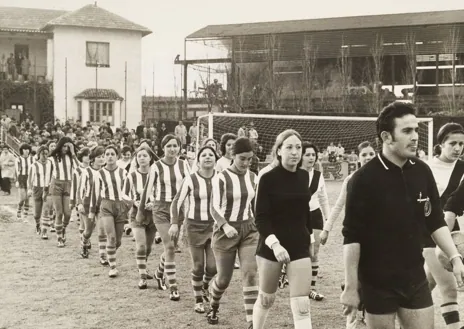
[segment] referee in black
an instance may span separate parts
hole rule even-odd
[[[428,231],[436,243],[450,258],[453,265],[453,271],[459,286],[463,286],[464,268],[461,256],[454,245],[448,228],[445,222],[435,181],[431,171],[425,163],[415,157],[418,144],[418,121],[413,107],[408,103],[395,102],[384,108],[376,121],[377,134],[382,142],[382,150],[379,155],[357,171],[348,183],[345,218],[343,225],[345,276],[345,289],[341,297],[345,315],[356,312],[361,298],[366,309],[368,329],[394,329],[397,315],[403,329],[434,329],[434,315],[433,302],[424,270],[424,260],[422,256],[423,234]]]

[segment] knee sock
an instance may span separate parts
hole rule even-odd
[[[268,314],[270,309],[273,304],[275,298],[275,294],[270,294],[260,291],[258,298],[255,303],[253,309],[253,329],[263,329],[265,325]],[[263,306],[264,302],[263,301],[263,297],[265,297],[267,306]]]
[[[50,226],[50,218],[47,216],[43,216],[42,219],[42,232],[45,232],[46,233]]]
[[[28,219],[29,211],[29,199],[26,199],[24,203],[24,218],[27,219]]]
[[[22,210],[24,202],[25,201],[20,201],[18,204],[17,213],[17,217],[20,218],[21,218],[22,214]]]
[[[226,288],[222,289],[219,288],[217,284],[215,279],[214,278],[211,282],[211,291],[210,289],[211,295],[210,304],[212,308],[219,308],[220,300],[222,297],[224,293]]]
[[[451,302],[441,305],[441,307],[440,307],[442,315],[446,324],[446,328],[453,329],[457,329],[461,328],[460,323],[460,317],[459,313],[458,304],[457,302]]]
[[[291,306],[294,322],[294,329],[312,329],[311,317],[310,310],[310,302],[308,296],[301,296],[297,297],[291,297],[290,300]]]
[[[177,291],[176,269],[176,263],[174,262],[165,262],[165,271],[166,277],[168,281],[169,285],[171,291]]]
[[[316,286],[317,279],[319,267],[319,263],[317,261],[312,263],[312,277],[311,286],[311,290],[315,290]]]
[[[248,287],[243,287],[243,293],[244,305],[246,316],[246,320],[248,323],[253,321],[253,308],[255,304],[258,297],[258,286],[252,286]]]
[[[160,262],[155,274],[158,278],[162,278],[164,276],[165,266],[165,257],[164,252],[160,257]]]
[[[146,249],[144,248],[138,248],[136,252],[136,261],[139,273],[141,279],[147,279],[147,262]]]
[[[203,294],[202,290],[203,286],[203,275],[192,272],[191,275],[191,282],[196,303],[202,302],[203,300]]]
[[[106,251],[108,258],[108,262],[111,269],[115,269],[116,267],[116,246],[109,243],[107,243],[106,247]]]
[[[60,224],[55,223],[55,227],[56,233],[58,240],[61,240],[63,237],[63,226],[64,225]]]
[[[107,242],[107,236],[105,235],[99,235],[98,237],[99,253],[99,257],[106,260],[107,258],[106,246]]]

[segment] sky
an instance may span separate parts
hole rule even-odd
[[[279,6],[274,6],[270,0],[241,0],[225,1],[201,0],[197,1],[187,0],[98,0],[96,5],[150,29],[154,33],[142,39],[142,94],[152,95],[154,90],[155,96],[167,96],[180,95],[181,85],[181,66],[173,64],[175,56],[180,53],[182,60],[184,55],[184,40],[186,36],[208,25],[304,19],[331,17],[431,11],[464,9],[464,0],[425,1],[421,0],[390,0],[381,2],[370,0],[337,0],[327,1],[301,0],[273,1]],[[0,0],[0,6],[67,10],[71,11],[96,2],[88,0]],[[213,57],[218,54],[214,49],[196,46],[187,46],[187,59],[196,58],[203,56]],[[189,70],[188,90],[193,90],[194,81],[200,84],[205,75],[197,71]]]

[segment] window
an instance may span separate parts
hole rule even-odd
[[[77,121],[78,119],[81,123],[82,121],[82,101],[78,101],[77,104]]]
[[[110,44],[103,42],[86,42],[86,65],[92,67],[96,67],[98,64],[98,67],[110,67],[109,54],[109,48]]]
[[[90,102],[89,103],[89,120],[93,123],[109,122],[112,127],[114,124],[114,118],[113,114],[114,102],[98,102],[92,101]]]

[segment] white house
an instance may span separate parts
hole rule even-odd
[[[34,80],[45,83],[50,83],[53,87],[55,117],[61,120],[71,119],[99,123],[103,121],[110,122],[112,126],[118,126],[125,120],[128,127],[135,128],[141,120],[142,112],[141,96],[142,92],[141,81],[141,39],[152,32],[148,29],[93,4],[71,12],[11,7],[0,7],[0,79],[11,79],[19,84]],[[41,115],[31,104],[32,100],[16,95],[0,104],[4,108],[14,108],[30,112],[36,120],[40,121]],[[14,59],[2,66],[3,53],[7,59],[10,55]],[[29,61],[21,59],[27,57]]]

